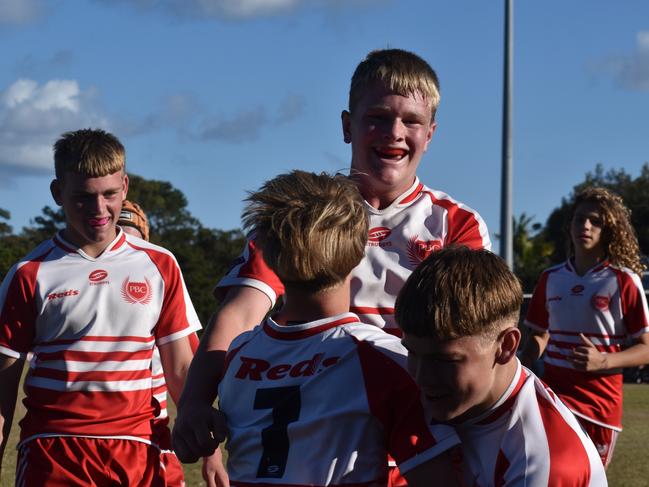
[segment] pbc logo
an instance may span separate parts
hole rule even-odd
[[[424,260],[435,251],[442,249],[442,242],[439,240],[432,240],[426,241],[422,240],[418,240],[417,235],[416,235],[409,239],[407,251],[410,262],[413,266],[416,266]]]
[[[90,285],[99,285],[110,284],[106,279],[108,276],[108,272],[102,269],[98,269],[91,272],[88,276],[89,282],[90,280]]]
[[[128,277],[123,281],[122,288],[122,295],[126,302],[133,304],[138,303],[143,304],[147,304],[151,301],[152,293],[151,285],[148,279],[144,279],[145,282],[131,282]]]
[[[585,289],[583,285],[575,285],[571,290],[571,295],[576,296],[581,296],[583,293],[584,289]]]
[[[609,309],[610,297],[606,296],[594,294],[592,297],[591,302],[594,308],[601,311],[605,311]]]
[[[391,246],[391,242],[382,242],[390,236],[392,232],[390,228],[384,227],[374,227],[369,230],[368,235],[368,246],[381,246],[379,247],[387,246]]]
[[[56,293],[52,293],[47,296],[47,301],[51,300],[63,298],[71,296],[75,296],[80,294],[78,290],[71,289],[66,291]]]

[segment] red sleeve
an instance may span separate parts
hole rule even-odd
[[[250,239],[247,242],[242,254],[234,260],[225,276],[219,282],[214,290],[214,294],[217,299],[222,299],[230,287],[241,286],[247,286],[256,288],[265,293],[274,305],[278,297],[284,295],[284,287],[277,275],[272,271],[263,258],[262,251],[255,246],[254,240]]]
[[[442,199],[437,199],[433,194],[429,194],[435,205],[443,207],[447,212],[447,232],[445,238],[444,245],[452,245],[450,244],[462,245],[472,249],[491,248],[491,244],[486,225],[478,213],[452,200]]]
[[[634,279],[633,275],[623,271],[615,269],[619,287],[623,319],[627,331],[631,336],[636,336],[649,331],[649,322],[647,316],[647,306],[646,299],[642,285],[639,279]]]
[[[549,317],[547,309],[546,290],[547,292],[547,282],[549,273],[546,270],[542,275],[534,291],[526,313],[525,324],[540,331],[549,329]]]
[[[17,266],[6,276],[0,291],[0,351],[4,350],[9,355],[11,351],[23,354],[31,350],[35,334],[35,328],[37,313],[35,300],[36,278],[41,260],[27,262],[21,266]]]

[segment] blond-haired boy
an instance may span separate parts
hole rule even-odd
[[[437,76],[428,63],[414,53],[398,49],[385,49],[370,52],[358,66],[351,80],[348,109],[341,114],[343,140],[351,145],[352,156],[350,173],[364,200],[364,207],[369,216],[369,238],[365,248],[365,255],[352,271],[349,310],[359,315],[362,321],[396,334],[400,333],[394,321],[394,303],[399,290],[412,271],[430,253],[449,244],[458,243],[475,248],[490,247],[488,232],[484,222],[476,212],[442,192],[428,188],[418,180],[416,171],[436,129],[435,116],[440,97]],[[215,394],[211,384],[218,381],[224,353],[234,337],[258,323],[284,292],[281,280],[268,268],[251,240],[241,256],[235,261],[229,273],[218,283],[216,293],[223,298],[219,312],[205,334],[191,367],[173,435],[183,445],[176,450],[181,459],[192,460],[213,450],[214,443],[210,436],[194,428],[193,420],[199,416],[208,427]]]
[[[455,479],[444,452],[458,443],[453,428],[444,425],[428,426],[417,388],[407,371],[406,354],[398,339],[373,326],[362,324],[357,316],[349,311],[350,272],[363,257],[367,235],[367,217],[363,201],[354,184],[346,177],[293,171],[265,183],[259,191],[250,195],[243,215],[244,225],[253,232],[268,264],[286,285],[285,300],[280,310],[252,330],[235,339],[228,353],[225,372],[218,389],[220,409],[227,419],[228,436],[228,474],[233,485],[386,485],[388,475],[386,452],[392,453],[411,485],[429,485],[433,475],[442,485],[455,485]]]
[[[522,299],[520,283],[501,258],[485,250],[451,247],[432,254],[409,278],[399,294],[396,305],[396,319],[404,333],[402,342],[408,350],[408,362],[411,373],[422,390],[422,397],[434,421],[453,424],[462,442],[467,485],[492,486],[547,486],[551,485],[596,486],[607,485],[605,474],[595,447],[566,406],[531,372],[522,366],[516,357],[521,334],[517,327]]]
[[[51,182],[52,197],[65,213],[66,227],[34,250],[11,269],[0,287],[0,418],[3,427],[0,445],[4,449],[11,425],[24,358],[30,351],[33,355],[25,383],[27,415],[22,419],[16,476],[16,485],[169,485],[158,450],[151,445],[153,417],[151,361],[154,345],[158,346],[169,390],[175,399],[179,397],[192,354],[189,338],[200,325],[173,254],[160,247],[127,235],[116,225],[128,190],[124,147],[115,136],[102,130],[85,129],[63,134],[54,146],[56,179]]]

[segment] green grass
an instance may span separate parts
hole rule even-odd
[[[643,384],[624,384],[624,431],[620,434],[613,459],[608,471],[609,487],[643,487],[649,484],[649,463],[641,460],[644,454],[646,442],[649,437],[649,385]],[[16,457],[15,445],[17,444],[19,430],[17,422],[25,413],[21,402],[16,406],[16,413],[8,446],[4,457],[2,472],[0,476],[0,486],[8,487],[13,485]],[[193,465],[185,466],[186,483],[188,487],[204,485],[201,474],[201,461]],[[175,409],[171,403],[169,409],[170,416],[175,417]]]

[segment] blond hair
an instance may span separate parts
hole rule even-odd
[[[432,337],[437,340],[444,341],[466,336],[481,335],[492,336],[499,331],[505,322],[515,324],[518,319],[523,298],[520,282],[500,257],[484,249],[473,250],[466,247],[450,246],[433,253],[412,273],[399,293],[396,303],[395,317],[398,324],[404,332],[418,336]]]
[[[287,287],[294,285],[315,292],[335,285],[342,282],[363,257],[368,231],[368,220],[363,201],[355,184],[343,175],[316,174],[297,170],[279,176],[264,183],[260,190],[249,195],[242,217],[244,227],[255,235],[255,240],[262,250],[264,259]]]
[[[90,177],[103,177],[125,169],[125,149],[117,137],[101,129],[82,129],[64,133],[54,145],[55,172],[57,179],[63,180],[66,172],[71,172]]]
[[[431,110],[431,121],[434,120],[440,98],[439,81],[437,75],[427,62],[412,52],[399,49],[386,49],[371,51],[357,67],[352,77],[349,95],[349,110],[352,114],[358,102],[367,88],[374,83],[380,83],[396,93],[404,96],[421,95],[428,103]]]
[[[640,259],[640,251],[636,233],[631,223],[631,211],[625,206],[622,197],[602,187],[592,187],[584,190],[576,196],[570,212],[571,216],[566,229],[568,236],[568,251],[570,256],[574,255],[574,248],[570,232],[570,226],[578,206],[584,203],[591,203],[597,205],[601,214],[602,222],[602,243],[608,259],[613,265],[630,268],[633,272],[640,274],[645,268]]]

